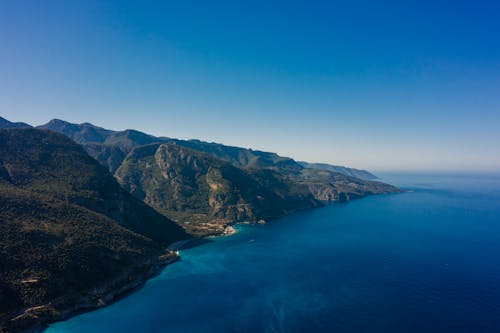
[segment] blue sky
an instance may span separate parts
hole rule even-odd
[[[152,134],[183,138],[193,138],[272,151],[301,160],[319,161],[375,170],[500,170],[500,5],[494,1],[260,1],[187,1],[129,1],[0,1],[0,115],[10,120],[41,124],[55,117],[74,122],[88,122],[114,129],[135,128]]]

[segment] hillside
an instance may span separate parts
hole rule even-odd
[[[168,244],[188,237],[181,228],[123,190],[111,175],[96,161],[87,155],[80,146],[62,135],[53,132],[33,129],[16,129],[12,130],[0,130],[0,254],[0,327],[10,330],[42,324],[49,321],[63,318],[76,311],[103,305],[118,295],[136,286],[153,274],[165,263],[176,258],[163,247]]]
[[[123,190],[113,177],[96,161],[87,155],[81,147],[62,135],[49,131],[30,129],[21,130],[2,130],[0,134],[0,167],[10,183],[21,189],[26,189],[49,195],[72,204],[76,204],[106,216],[115,220],[120,224],[136,232],[161,243],[170,243],[182,235],[182,230],[149,207]]]
[[[321,205],[313,197],[306,186],[292,182],[273,170],[261,169],[243,169],[201,152],[172,144],[154,144],[137,148],[129,154],[115,174],[121,185],[131,193],[167,216],[177,221],[192,233],[200,235],[218,232],[226,223],[247,221],[251,222],[278,217],[299,209],[315,207]]]
[[[343,202],[364,197],[368,195],[392,193],[397,193],[402,191],[397,188],[388,184],[376,181],[370,181],[348,176],[339,173],[318,169],[306,168],[296,175],[290,175],[289,177],[299,184],[306,185],[316,199],[326,204],[337,202]]]

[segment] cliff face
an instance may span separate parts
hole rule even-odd
[[[288,176],[298,183],[306,185],[316,199],[326,204],[339,201],[341,202],[359,198],[369,195],[389,193],[397,193],[401,191],[394,186],[380,182],[363,180],[361,179],[326,170],[307,168],[298,173]]]
[[[0,329],[13,330],[40,324],[52,320],[63,318],[72,311],[103,305],[110,300],[110,295],[122,292],[130,285],[139,283],[141,279],[154,273],[165,261],[165,245],[188,237],[181,228],[123,190],[111,175],[79,146],[64,136],[53,132],[31,129],[0,130]]]
[[[291,211],[318,206],[319,204],[304,185],[295,184],[272,170],[254,169],[242,169],[206,154],[172,144],[156,144],[138,148],[130,153],[117,171],[115,175],[124,188],[137,197],[178,222],[192,232],[199,234],[212,233],[228,222],[254,221],[281,216]]]

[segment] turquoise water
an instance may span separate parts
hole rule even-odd
[[[500,332],[500,177],[483,175],[401,175],[382,175],[386,181],[414,191],[401,194],[375,196],[347,203],[299,213],[261,226],[244,226],[235,236],[219,238],[200,246],[181,251],[182,260],[168,267],[157,277],[147,282],[143,288],[110,306],[49,326],[48,332],[367,332]]]

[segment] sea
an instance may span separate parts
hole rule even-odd
[[[109,306],[50,325],[45,333],[158,332],[368,332],[376,333],[426,332],[500,332],[500,174],[440,173],[390,173],[380,174],[381,180],[399,186],[405,193],[370,196],[349,202],[301,212],[260,225],[239,225],[235,235],[209,239],[201,245],[181,250],[181,260],[169,266],[139,289]]]

